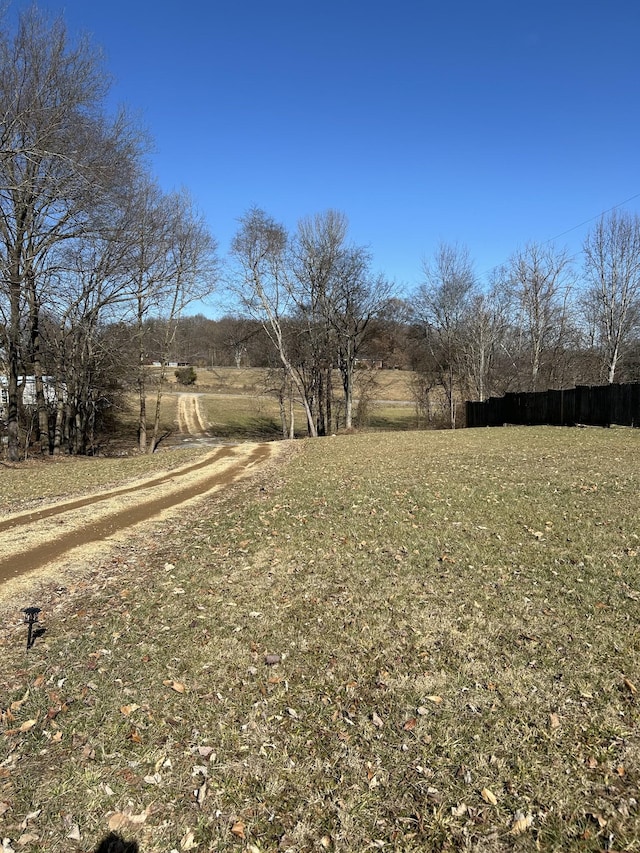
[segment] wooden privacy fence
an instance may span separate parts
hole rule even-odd
[[[630,383],[599,386],[579,386],[572,389],[508,393],[502,397],[491,398],[483,402],[466,402],[466,427],[501,426],[505,424],[532,425],[574,425],[579,424],[603,426],[614,424],[636,427],[640,426],[640,383]]]

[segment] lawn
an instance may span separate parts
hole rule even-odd
[[[185,522],[173,521],[87,568],[87,578],[58,594],[41,591],[45,634],[25,653],[25,628],[10,620],[1,636],[0,833],[18,851],[91,851],[109,827],[139,841],[143,853],[182,851],[532,850],[636,850],[640,848],[638,706],[640,635],[637,622],[640,594],[637,492],[640,472],[640,432],[630,430],[516,428],[449,432],[369,433],[292,444],[289,461],[204,502]]]

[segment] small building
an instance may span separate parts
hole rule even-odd
[[[35,406],[36,402],[36,387],[35,376],[31,375],[19,377],[19,385],[22,386],[22,401],[24,406]],[[9,399],[8,384],[8,377],[0,375],[0,416],[4,417],[7,411]],[[55,383],[53,377],[47,376],[43,376],[43,382],[45,398],[48,403],[56,403],[56,396]]]

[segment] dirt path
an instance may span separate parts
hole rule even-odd
[[[220,447],[196,464],[125,487],[52,505],[26,513],[11,516],[0,523],[0,598],[13,593],[27,575],[37,575],[38,579],[57,573],[61,559],[88,557],[98,550],[103,552],[126,536],[128,530],[134,526],[185,510],[186,505],[206,494],[229,485],[267,461],[277,452],[277,444],[267,443]]]
[[[180,433],[187,434],[193,436],[201,435],[206,432],[200,410],[198,398],[198,394],[180,394],[178,398],[178,422]]]

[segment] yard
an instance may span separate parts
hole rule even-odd
[[[151,536],[142,534],[87,566],[84,577],[34,589],[33,599],[15,602],[1,632],[0,834],[15,851],[91,851],[110,828],[139,842],[142,853],[167,851],[468,850],[636,850],[640,847],[638,701],[640,682],[638,481],[640,473],[640,432],[622,429],[511,428],[507,429],[350,435],[292,444],[289,460],[202,502],[187,518],[167,522]],[[45,632],[27,654],[19,606],[40,605]]]

